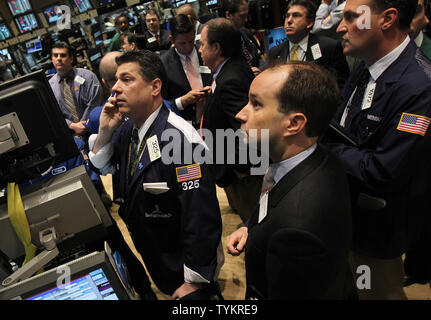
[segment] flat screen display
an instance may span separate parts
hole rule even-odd
[[[20,15],[32,10],[29,0],[8,0],[8,5],[11,12],[13,16]]]
[[[271,48],[280,44],[287,40],[287,36],[286,35],[283,27],[282,27],[270,30],[267,36],[268,42],[268,49],[272,49]]]
[[[11,36],[11,34],[9,28],[5,25],[7,24],[2,23],[1,25],[0,23],[0,41],[2,41],[10,38]]]
[[[31,31],[38,28],[38,23],[34,14],[32,13],[27,15],[26,15],[15,18],[16,23],[21,34],[22,33],[23,33]]]
[[[40,39],[36,39],[32,40],[31,40],[27,42],[26,43],[27,53],[32,53],[40,51],[42,51],[42,43]]]
[[[75,3],[80,13],[86,12],[87,11],[93,9],[93,8],[89,0],[74,0]]]
[[[59,5],[55,5],[45,8],[43,11],[45,17],[49,24],[55,23],[63,14],[62,10],[60,9]]]

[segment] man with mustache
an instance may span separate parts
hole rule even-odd
[[[344,17],[337,30],[343,38],[344,54],[363,60],[352,73],[345,87],[342,102],[334,118],[333,125],[350,137],[353,142],[342,139],[335,135],[327,136],[327,146],[339,159],[349,177],[353,204],[353,242],[351,256],[352,272],[357,276],[368,276],[369,284],[358,288],[359,297],[363,299],[406,299],[403,289],[404,272],[401,257],[419,235],[428,212],[424,211],[429,201],[429,175],[431,171],[430,125],[431,119],[431,64],[409,36],[410,24],[415,13],[418,0],[385,1],[381,0],[347,0],[344,10]],[[369,267],[368,275],[357,273],[359,265]]]
[[[317,64],[325,67],[336,75],[339,88],[342,89],[346,80],[349,75],[349,68],[342,50],[340,43],[333,39],[326,37],[310,34],[314,24],[316,13],[316,7],[311,0],[294,0],[290,2],[285,15],[284,28],[288,40],[271,49],[268,54],[268,61],[279,59],[283,61],[311,61]]]

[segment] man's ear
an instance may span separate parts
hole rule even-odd
[[[307,123],[307,119],[305,115],[303,113],[297,112],[293,112],[288,115],[287,116],[285,121],[283,121],[284,129],[284,136],[286,137],[295,135],[303,131]]]
[[[162,83],[161,79],[157,78],[152,81],[152,95],[155,96],[159,96],[157,95],[161,94],[162,87]]]
[[[382,30],[386,30],[393,26],[399,18],[399,13],[397,9],[393,8],[390,8],[382,12],[383,21],[381,26]]]
[[[170,41],[173,45],[174,43],[174,39],[170,33],[169,38]]]

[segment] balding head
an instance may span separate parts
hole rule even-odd
[[[117,51],[114,51],[107,53],[102,59],[99,66],[99,72],[102,79],[103,84],[111,91],[112,88],[116,81],[115,76],[118,67],[115,59],[119,56],[123,55],[122,54],[121,52]]]
[[[193,20],[195,24],[199,19],[192,5],[190,4],[184,4],[177,9],[176,13],[177,15],[182,14],[186,15],[187,16]]]

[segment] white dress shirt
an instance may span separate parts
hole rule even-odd
[[[300,42],[296,43],[299,45],[298,50],[298,57],[299,61],[305,61],[305,55],[307,51],[307,50],[309,35],[305,36]],[[292,51],[292,49],[295,44],[290,41],[289,42],[289,55],[287,58],[287,62],[291,61],[290,60],[290,55]]]

